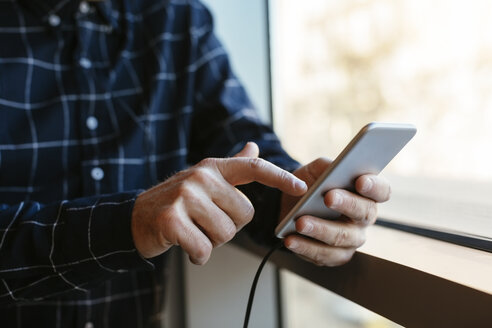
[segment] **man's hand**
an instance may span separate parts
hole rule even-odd
[[[324,199],[326,206],[342,214],[341,218],[337,220],[326,220],[306,215],[299,218],[296,222],[296,229],[299,234],[294,234],[285,238],[284,243],[287,248],[304,258],[318,265],[329,266],[341,265],[349,261],[357,248],[365,242],[365,231],[367,227],[375,222],[377,217],[377,202],[383,202],[388,200],[391,192],[389,183],[381,177],[373,175],[364,175],[357,179],[355,185],[358,194],[352,193],[345,190],[335,189],[327,192]],[[311,186],[327,167],[332,163],[328,160],[321,158],[297,170],[293,173]],[[295,204],[299,198],[283,194],[281,208],[280,219],[282,219]]]
[[[256,144],[248,143],[234,158],[209,158],[186,170],[180,172],[158,185],[144,192],[137,197],[132,214],[132,234],[136,248],[144,258],[148,258],[156,256],[166,251],[174,245],[180,245],[187,253],[194,264],[205,264],[209,259],[212,249],[232,239],[237,232],[253,218],[254,209],[247,197],[233,186],[249,183],[255,181],[279,189],[288,194],[299,196],[307,191],[307,185],[295,176],[258,157],[259,151]]]

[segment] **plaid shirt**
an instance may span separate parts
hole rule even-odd
[[[261,156],[287,169],[293,169],[297,164],[285,154],[271,129],[260,122],[243,88],[231,71],[226,54],[213,33],[210,13],[197,1],[118,0],[90,3],[73,0],[0,0],[0,323],[1,327],[160,327],[166,263],[165,255],[146,261],[134,248],[130,226],[132,207],[139,192],[206,157],[223,157],[235,153],[249,140],[256,141],[262,150]],[[275,222],[276,206],[261,206],[261,204],[278,204],[279,193],[252,183],[243,189],[255,204],[257,217],[264,217],[265,227],[256,219],[249,225],[259,239],[268,237]]]

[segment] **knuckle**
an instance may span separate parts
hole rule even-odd
[[[245,207],[246,207],[244,213],[244,222],[240,222],[243,223],[245,223],[250,222],[253,218],[255,214],[255,209],[253,205],[249,202],[248,202]]]
[[[234,224],[232,224],[222,227],[221,231],[217,233],[213,241],[214,246],[217,247],[224,244],[233,239],[236,233],[236,228]]]
[[[296,189],[297,188],[296,184],[296,180],[292,178],[292,175],[288,172],[283,170],[279,170],[281,171],[278,171],[278,178],[281,182],[281,183],[285,185],[290,184],[292,187],[292,189]]]
[[[177,210],[174,206],[170,206],[161,213],[161,218],[160,218],[164,225],[166,229],[166,230],[173,231],[180,228],[182,226],[179,214]]]
[[[248,163],[251,169],[254,170],[254,171],[263,169],[265,165],[264,160],[260,158],[249,158]]]
[[[191,176],[192,179],[200,184],[205,184],[209,182],[211,180],[212,176],[208,167],[197,167],[192,171]]]
[[[228,228],[227,227],[223,235],[223,239],[222,243],[225,243],[233,239],[236,234],[236,228],[234,224],[230,224]]]
[[[334,241],[333,246],[338,247],[339,247],[343,246],[346,242],[348,238],[349,234],[347,230],[343,227],[339,227],[337,230]]]
[[[179,211],[173,206],[171,206],[162,211],[157,219],[158,223],[154,227],[154,233],[157,233],[159,244],[162,246],[168,245],[170,243],[174,245],[179,244],[179,240],[183,230],[185,230],[185,226],[182,220],[182,217]]]
[[[195,197],[194,196],[194,192],[189,182],[184,182],[180,183],[177,189],[177,193],[179,198],[186,198],[186,199]]]
[[[232,221],[228,220],[215,227],[214,229],[209,231],[209,237],[212,242],[213,247],[218,247],[228,242],[233,239],[236,234],[237,230],[235,225]]]
[[[281,170],[283,171],[279,171],[278,176],[279,174],[279,179],[284,182],[291,181],[291,183],[293,186],[294,189],[295,187],[295,180],[291,179],[291,177],[288,172]]]
[[[349,197],[348,206],[351,212],[353,213],[357,213],[359,206],[358,201],[354,198],[356,197]]]
[[[206,158],[202,160],[197,164],[197,167],[212,167],[216,165],[216,163],[217,159],[213,158]]]
[[[326,264],[326,260],[325,256],[321,250],[316,250],[313,255],[312,257],[312,261],[315,265],[320,266],[325,266]]]
[[[254,218],[255,213],[255,209],[252,203],[245,197],[241,197],[237,199],[238,203],[237,204],[237,208],[240,209],[239,211],[230,217],[235,224],[238,230],[239,229],[240,229]]]

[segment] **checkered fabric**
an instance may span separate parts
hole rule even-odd
[[[231,71],[225,51],[214,35],[210,13],[197,1],[116,0],[90,3],[73,0],[0,0],[0,327],[160,327],[163,313],[162,297],[165,287],[166,255],[149,260],[143,259],[136,250],[131,237],[130,222],[134,201],[139,192],[206,157],[225,157],[237,152],[249,140],[257,141],[262,151],[261,156],[291,171],[297,164],[287,156],[269,127],[260,122],[243,88]],[[269,236],[275,221],[279,193],[252,183],[243,189],[256,206],[256,218],[250,226],[255,236],[261,239]]]

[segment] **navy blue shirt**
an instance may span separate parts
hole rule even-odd
[[[163,309],[162,297],[165,286],[165,255],[149,260],[143,259],[135,249],[130,230],[131,212],[138,193],[204,158],[229,156],[239,151],[249,139],[259,144],[262,157],[291,171],[297,164],[285,154],[272,130],[260,121],[242,86],[231,71],[226,53],[214,35],[210,13],[197,1],[118,0],[90,3],[73,0],[0,0],[0,326],[5,327],[82,327],[89,321],[96,327],[159,327]],[[256,217],[251,225],[252,233],[259,239],[269,238],[276,219],[279,193],[253,183],[243,188],[256,207]]]

